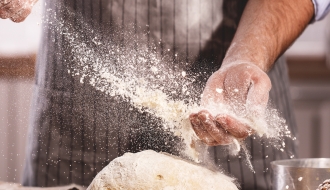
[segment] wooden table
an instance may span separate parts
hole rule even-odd
[[[78,185],[73,184],[65,186],[53,187],[44,188],[40,187],[24,187],[19,184],[15,183],[3,182],[0,181],[0,190],[86,190],[86,188],[84,188]]]

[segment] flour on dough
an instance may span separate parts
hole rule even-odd
[[[122,156],[115,159],[98,174],[89,186],[87,190],[144,190],[148,189],[159,190],[198,190],[202,189],[213,190],[239,190],[234,183],[234,179],[215,171],[212,171],[196,164],[190,163],[179,158],[171,155],[160,153],[150,150],[146,150],[138,153],[127,153]]]

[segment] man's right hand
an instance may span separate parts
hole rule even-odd
[[[266,108],[271,87],[271,82],[267,74],[254,64],[246,62],[246,63],[243,62],[238,64],[226,65],[213,74],[209,79],[205,87],[201,101],[201,105],[204,109],[196,113],[191,114],[189,118],[196,135],[205,143],[210,146],[232,144],[234,139],[243,140],[254,132],[251,126],[241,121],[236,117],[224,113],[213,115],[207,110],[210,108],[221,109],[221,105],[225,105],[231,109],[236,116],[242,115],[253,118],[262,118]]]
[[[0,18],[5,19],[9,18],[10,19],[15,22],[21,22],[25,20],[27,16],[31,13],[32,8],[37,1],[38,0],[0,0]]]

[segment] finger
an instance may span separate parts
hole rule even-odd
[[[0,9],[4,6],[9,4],[12,0],[4,0],[0,1]]]
[[[207,131],[208,130],[204,129],[203,125],[198,116],[200,114],[198,113],[196,114],[191,114],[189,117],[192,127],[199,139],[206,144],[210,146],[212,146],[217,143],[216,142],[212,137]]]
[[[7,11],[0,9],[0,18],[5,19],[9,18],[10,16],[10,15]]]
[[[231,134],[227,132],[216,123],[210,113],[206,111],[202,111],[198,116],[200,121],[202,122],[203,126],[207,131],[210,136],[219,144],[216,145],[223,145],[230,144],[233,142],[233,138]]]
[[[9,18],[16,14],[22,9],[23,9],[24,5],[25,2],[20,0],[21,1],[13,0],[11,2],[5,5],[0,8],[0,17],[4,19]]]
[[[26,8],[28,9],[24,9],[22,10],[18,13],[10,18],[11,20],[18,23],[19,22],[20,22],[24,21],[31,12],[31,8]]]
[[[227,115],[217,115],[215,119],[218,124],[226,131],[236,138],[241,139],[243,139],[247,137],[252,134],[253,131],[252,130],[248,125],[239,121],[231,116]]]

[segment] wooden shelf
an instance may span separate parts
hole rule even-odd
[[[289,74],[291,81],[315,81],[326,82],[330,82],[330,68],[326,64],[326,58],[324,57],[307,57],[309,58],[303,57],[288,57],[287,60],[289,70]]]
[[[13,57],[0,56],[0,78],[34,78],[36,55],[34,54],[30,55]]]
[[[288,57],[287,60],[289,71],[289,76],[292,81],[317,81],[330,82],[330,68],[326,66],[326,61],[325,57],[312,57],[308,58],[298,57]],[[34,54],[31,55],[15,57],[10,57],[0,56],[0,78],[34,78],[36,55]]]

